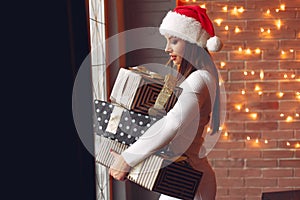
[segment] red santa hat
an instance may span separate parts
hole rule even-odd
[[[203,48],[207,47],[208,51],[220,51],[223,45],[219,37],[215,36],[213,25],[206,13],[206,9],[204,9],[199,6],[193,5],[188,6],[177,6],[173,11],[169,11],[163,20],[161,24],[159,29],[161,34],[164,35],[168,34],[168,35],[177,37],[182,39],[191,43],[197,44],[199,46]]]

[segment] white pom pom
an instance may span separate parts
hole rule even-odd
[[[220,38],[216,36],[212,37],[207,40],[207,42],[206,46],[209,51],[215,52],[220,51],[223,46],[223,44]]]

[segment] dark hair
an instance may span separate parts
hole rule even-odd
[[[186,78],[187,77],[193,72],[199,69],[202,69],[204,65],[204,56],[207,56],[204,54],[209,53],[207,49],[208,48],[203,48],[198,46],[198,45],[190,43],[191,42],[186,42],[185,50],[179,70],[179,74],[184,77]]]

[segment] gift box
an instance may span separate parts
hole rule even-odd
[[[176,198],[188,200],[193,200],[196,193],[202,177],[204,173],[194,169],[184,160],[177,159],[175,160],[168,158],[164,156],[156,155],[152,155],[131,169],[127,177],[127,179],[141,186],[146,189],[168,195]],[[110,148],[111,149],[120,154],[125,150],[128,146],[101,136],[100,139],[99,150],[96,155],[96,162],[104,166],[109,167],[113,164],[114,158],[110,152]]]
[[[97,121],[95,129],[97,134],[105,137],[123,144],[130,145],[140,138],[139,137],[143,135],[145,131],[155,123],[159,118],[139,113],[126,109],[119,105],[99,100],[95,100],[94,103],[95,107],[96,119]]]
[[[177,100],[182,90],[181,88],[176,86],[176,78],[169,75],[163,77],[155,73],[151,72],[146,69],[142,67],[136,67],[129,70],[122,68],[120,69],[112,90],[110,98],[111,101],[120,105],[127,109],[144,114],[155,115],[163,115],[169,111],[173,107]],[[152,108],[151,112],[149,114],[149,108]]]

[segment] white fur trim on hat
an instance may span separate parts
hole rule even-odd
[[[202,28],[201,23],[195,19],[191,17],[177,13],[178,12],[169,11],[163,20],[160,26],[159,30],[162,35],[166,35],[167,34],[171,36],[174,36],[189,42],[192,43],[196,44],[201,47],[204,48],[209,46],[208,50],[212,51],[216,51],[213,49],[218,49],[219,51],[222,47],[222,43],[220,39],[219,38],[219,42],[217,42],[213,40],[212,42],[208,42],[209,38],[211,38],[211,37],[207,32],[206,30]],[[219,45],[211,45],[215,43]],[[217,48],[217,47],[221,47],[221,48]]]
[[[169,34],[170,36],[174,36],[182,39],[191,43],[194,43],[202,47],[206,47],[206,45],[207,39],[211,36],[202,28],[201,23],[194,19],[195,18],[188,17],[172,11],[169,11],[163,20],[161,25],[160,26],[159,30],[162,35]]]

